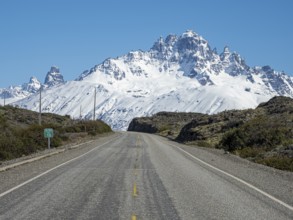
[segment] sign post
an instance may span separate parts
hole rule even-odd
[[[48,149],[50,149],[50,139],[53,138],[54,133],[52,128],[45,128],[44,131],[44,137],[47,138],[48,138]]]

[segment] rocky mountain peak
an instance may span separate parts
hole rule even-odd
[[[28,92],[32,93],[36,93],[41,88],[41,84],[39,80],[35,77],[31,77],[28,83],[26,83],[22,85],[22,89]]]
[[[230,57],[231,53],[229,47],[227,46],[225,46],[223,51],[220,55],[221,61],[223,61]]]
[[[186,31],[186,32],[182,34],[182,36],[178,39],[177,48],[178,46],[178,51],[182,53],[182,52],[185,53],[186,51],[195,52],[199,51],[203,52],[205,50],[210,50],[207,40],[206,40],[202,37],[196,33],[192,31]]]
[[[63,84],[65,82],[62,75],[61,75],[60,71],[58,67],[52,66],[50,70],[47,74],[45,79],[45,83],[44,84],[49,87],[60,84]]]
[[[164,39],[161,37],[156,41],[150,51],[153,57],[159,60],[164,61],[179,62],[182,58],[192,60],[197,62],[197,58],[202,59],[213,59],[213,52],[210,47],[207,40],[206,41],[203,37],[192,31],[188,30],[180,36],[173,35],[169,35]]]
[[[178,39],[179,38],[175,35],[171,35],[173,34],[169,35],[168,35],[165,40],[165,43],[170,46],[173,46],[176,42]]]
[[[191,30],[189,30],[185,31],[182,35],[182,38],[196,38],[200,37],[197,33]]]

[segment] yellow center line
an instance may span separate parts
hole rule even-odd
[[[137,178],[138,172],[137,168],[138,168],[137,162],[139,157],[139,150],[138,148],[139,148],[141,144],[140,138],[137,134],[136,144],[135,142],[137,148],[136,152],[136,160],[134,166],[134,174],[136,177],[134,178]],[[133,185],[133,190],[132,195],[133,197],[137,197],[138,195],[137,189],[137,185],[135,181]],[[132,220],[137,220],[137,218],[135,214],[132,214],[131,219]]]
[[[140,136],[137,136],[136,143],[136,144],[138,148],[141,144]]]
[[[136,197],[137,195],[137,188],[136,183],[134,183],[133,188],[133,197]]]

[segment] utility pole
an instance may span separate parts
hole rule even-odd
[[[96,88],[95,86],[94,99],[94,106],[93,119],[95,122],[95,118],[96,106]]]
[[[82,120],[82,105],[80,105],[80,114],[79,119]]]
[[[39,92],[39,124],[40,126],[42,122],[41,121],[41,109],[42,107],[41,108],[42,104],[41,101],[42,103],[42,95],[41,94],[42,90],[42,86],[41,85]]]
[[[4,92],[4,107],[6,103],[6,89]]]

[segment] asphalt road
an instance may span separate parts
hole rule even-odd
[[[146,219],[154,220],[201,219],[293,219],[293,174],[243,162],[231,156],[176,144],[158,136],[138,133],[122,133],[121,135],[94,142],[82,151],[71,152],[74,156],[59,155],[11,169],[0,173],[1,186],[0,191],[0,219],[39,219],[96,219],[100,220],[119,219],[133,220]],[[22,176],[15,180],[9,177],[14,176]],[[44,165],[44,161],[51,166]],[[60,162],[56,162],[57,157]]]

